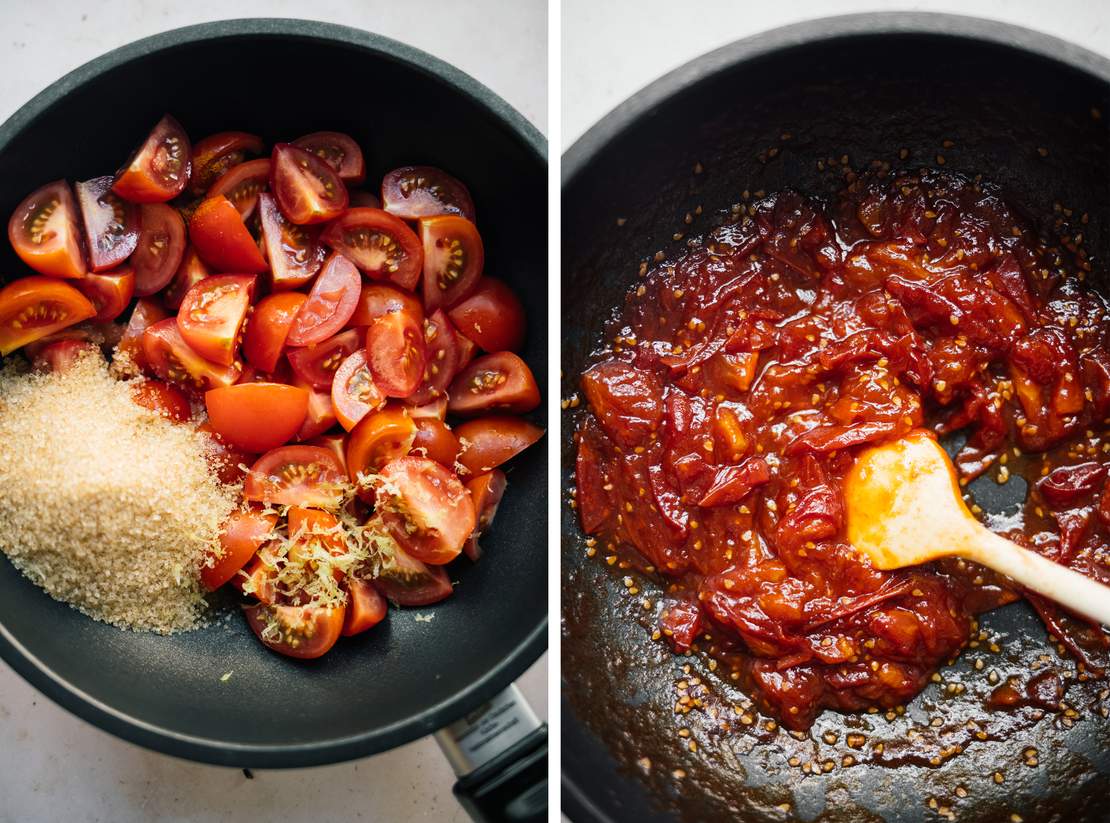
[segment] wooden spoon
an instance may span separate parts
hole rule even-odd
[[[867,450],[858,457],[846,478],[845,491],[848,541],[877,567],[886,570],[921,564],[948,556],[962,557],[988,567],[1086,617],[1110,627],[1110,588],[993,533],[975,518],[963,502],[954,467],[940,444],[927,432],[915,430],[902,439]]]

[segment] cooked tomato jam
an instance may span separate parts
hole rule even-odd
[[[987,472],[1000,484],[1019,474],[1030,483],[1023,509],[992,525],[1033,550],[1108,583],[1107,540],[1109,529],[1110,316],[1106,300],[1085,284],[1091,268],[1080,232],[1035,225],[1006,203],[996,186],[929,169],[915,174],[877,173],[861,176],[827,204],[787,190],[733,210],[731,218],[677,258],[656,263],[628,298],[580,383],[588,408],[577,428],[576,505],[584,528],[611,558],[615,555],[662,581],[668,591],[659,605],[660,633],[681,653],[694,646],[717,661],[716,670],[746,685],[763,709],[792,729],[806,729],[823,708],[855,711],[906,704],[967,642],[974,616],[1023,594],[973,563],[949,561],[896,571],[877,571],[845,542],[842,485],[859,449],[925,427],[963,444],[955,460],[962,485]],[[1088,658],[1105,635],[1031,595],[1052,633],[1094,674],[1098,666]]]

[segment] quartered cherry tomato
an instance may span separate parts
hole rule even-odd
[[[194,195],[203,195],[216,180],[231,168],[264,152],[264,144],[259,136],[243,132],[230,131],[217,133],[203,139],[192,147],[192,165],[190,181],[190,189]]]
[[[364,416],[351,431],[346,446],[346,463],[351,482],[357,482],[359,474],[371,475],[376,473],[388,463],[411,452],[417,432],[417,425],[402,406],[388,406]]]
[[[507,484],[505,473],[496,468],[492,472],[467,480],[466,486],[472,497],[478,519],[476,529],[464,546],[464,552],[471,561],[476,561],[482,553],[477,540],[490,526],[495,516]]]
[[[343,467],[333,452],[327,449],[314,446],[295,445],[281,447],[265,453],[251,468],[244,483],[243,498],[252,501],[288,505],[329,507],[334,506],[339,496],[340,486],[347,479]]]
[[[289,442],[299,430],[307,413],[309,392],[301,388],[277,383],[256,382],[238,384],[207,391],[204,397],[210,423],[223,441],[234,447],[251,452],[264,452]]]
[[[456,427],[453,432],[464,445],[458,461],[474,475],[480,475],[491,471],[537,442],[543,436],[543,430],[522,418],[511,416],[491,416],[465,422]]]
[[[346,455],[347,433],[332,433],[316,436],[306,443],[306,445],[323,447],[334,454],[346,472]]]
[[[465,298],[475,287],[482,273],[484,262],[484,251],[482,241],[473,223],[459,216],[450,215],[421,219],[419,226],[423,250],[424,301],[427,312],[441,307],[448,308]]]
[[[477,523],[472,498],[455,474],[429,458],[408,456],[390,462],[381,472],[382,482],[377,489],[378,500],[383,512],[383,518],[395,540],[416,559],[433,564],[445,564],[456,557]]]
[[[176,318],[179,330],[186,343],[198,354],[208,360],[228,367],[235,362],[244,324],[254,293],[256,277],[244,275],[219,275],[201,280],[186,294]]]
[[[21,260],[40,274],[63,278],[82,278],[87,270],[81,230],[78,224],[78,210],[71,190],[66,180],[59,180],[41,187],[26,197],[13,212],[8,225],[9,241]]]
[[[173,311],[178,310],[188,291],[199,282],[213,274],[209,268],[200,258],[193,247],[189,245],[184,252],[181,262],[170,284],[161,295],[163,305]]]
[[[415,419],[428,418],[432,418],[444,421],[447,415],[447,399],[445,395],[441,395],[438,399],[419,405],[407,405],[406,409],[411,417]]]
[[[89,273],[76,283],[77,287],[92,303],[97,312],[93,319],[99,322],[106,322],[114,320],[124,311],[131,301],[135,287],[135,276],[130,267],[125,266],[102,274]]]
[[[419,607],[441,601],[453,593],[453,587],[445,570],[439,566],[429,566],[411,556],[398,545],[383,552],[382,567],[379,575],[375,580],[375,585],[389,600],[400,606]]]
[[[127,325],[117,346],[117,351],[125,354],[139,367],[145,367],[145,360],[142,350],[142,340],[145,332],[148,327],[169,317],[163,307],[152,299],[140,298],[132,312]]]
[[[378,317],[367,329],[366,342],[366,360],[375,383],[385,396],[400,398],[408,397],[420,386],[426,369],[426,355],[422,317],[406,311],[394,311]]]
[[[117,174],[112,189],[119,196],[136,203],[159,203],[169,201],[180,195],[189,181],[191,173],[191,147],[185,131],[173,117],[166,115],[158,123],[144,142],[134,153],[126,166]]]
[[[379,209],[362,207],[349,209],[325,229],[321,236],[322,242],[349,258],[363,273],[375,280],[388,280],[410,291],[418,285],[423,263],[423,252],[419,238],[402,220]]]
[[[525,334],[525,313],[522,305],[510,288],[501,281],[490,277],[481,277],[473,292],[449,310],[448,315],[460,333],[466,336],[486,352],[515,351],[522,347]]]
[[[270,160],[265,157],[234,166],[217,179],[208,192],[208,197],[224,196],[235,206],[245,222],[254,213],[259,201],[259,195],[268,185],[270,174]]]
[[[190,419],[192,415],[191,405],[187,396],[179,387],[159,380],[146,379],[132,383],[131,396],[134,403],[175,422],[184,422]]]
[[[384,405],[386,397],[372,376],[364,349],[359,349],[347,357],[337,370],[331,388],[331,399],[336,418],[342,427],[350,432],[363,417]]]
[[[512,352],[504,351],[477,358],[455,377],[449,389],[449,412],[462,415],[472,415],[494,410],[501,410],[519,414],[526,413],[538,407],[540,400],[539,390],[531,371],[521,358]]]
[[[271,157],[271,169],[270,188],[283,214],[292,222],[300,225],[325,222],[339,216],[348,206],[347,189],[334,169],[326,162],[310,152],[291,144],[280,143],[275,145]]]
[[[201,582],[210,590],[215,590],[231,580],[251,559],[259,548],[272,537],[277,521],[277,514],[265,514],[253,508],[233,512],[223,526],[220,537],[221,553],[210,558],[211,565],[201,566]]]
[[[241,371],[239,367],[222,365],[206,360],[190,348],[180,334],[176,319],[169,318],[153,324],[144,331],[142,339],[142,348],[145,364],[160,378],[192,390],[199,391],[231,385],[237,381]]]
[[[440,169],[427,166],[408,166],[393,170],[386,175],[382,184],[382,201],[386,210],[402,219],[413,220],[437,215],[456,214],[474,222],[475,216],[473,201],[467,188],[458,180]]]
[[[379,623],[385,618],[388,608],[386,600],[370,581],[350,577],[346,583],[349,598],[346,608],[345,622],[342,632],[342,636],[353,636],[368,630]]]
[[[288,334],[287,343],[292,346],[305,346],[318,344],[328,339],[345,327],[358,302],[361,290],[361,279],[357,270],[342,254],[334,253],[325,263],[309,292],[308,298],[299,311]]]
[[[409,292],[384,283],[372,282],[363,284],[358,304],[348,323],[351,326],[369,326],[379,317],[392,312],[404,311],[417,318],[423,327],[423,307],[419,300]]]
[[[86,354],[99,350],[94,344],[86,340],[74,339],[59,339],[42,345],[42,349],[32,352],[35,346],[29,346],[24,353],[31,357],[33,370],[39,372],[62,372],[71,367],[78,359]]]
[[[306,606],[267,605],[260,603],[256,605],[243,607],[248,623],[263,644],[275,652],[298,659],[313,659],[321,657],[335,645],[343,628],[345,616],[345,607],[325,608]]]
[[[186,233],[184,221],[179,212],[170,206],[161,203],[145,204],[141,210],[141,230],[136,248],[130,262],[136,278],[135,289],[136,296],[147,296],[158,292],[172,280],[182,261],[186,245]]]
[[[198,425],[197,430],[209,436],[208,452],[207,457],[221,483],[232,484],[240,482],[244,478],[245,468],[254,461],[255,457],[224,442],[208,422]]]
[[[26,344],[95,316],[95,306],[74,287],[54,278],[31,276],[13,281],[0,289],[0,354],[6,355]]]
[[[442,310],[438,310],[425,320],[424,327],[426,368],[423,380],[417,391],[408,397],[406,401],[415,406],[425,405],[446,396],[446,391],[458,369],[460,354],[459,339],[453,326]]]
[[[271,282],[275,290],[298,288],[311,280],[319,270],[326,255],[326,250],[317,241],[316,230],[308,227],[299,226],[287,220],[278,208],[272,196],[263,192],[259,198],[262,234],[262,239],[271,270]]]
[[[415,419],[417,431],[412,448],[412,453],[432,459],[454,472],[461,448],[461,444],[450,428],[442,421],[433,417],[425,417]]]
[[[286,338],[298,311],[306,299],[305,295],[295,292],[284,292],[270,295],[264,298],[256,305],[244,335],[242,351],[247,362],[262,372],[272,372],[276,367],[284,350]]]
[[[119,265],[133,253],[138,243],[140,228],[140,211],[136,205],[124,200],[111,191],[113,177],[106,176],[75,184],[75,189],[83,220],[91,270],[97,272],[109,270]]]
[[[293,370],[298,377],[319,390],[330,390],[337,369],[347,357],[362,346],[362,339],[358,330],[351,329],[334,336],[318,345],[302,348],[294,348],[287,350],[287,358]]]
[[[354,139],[344,133],[323,131],[309,134],[294,141],[294,145],[315,155],[330,165],[337,173],[340,179],[349,184],[361,184],[365,178],[365,165],[362,151]]]
[[[189,230],[190,238],[202,260],[217,271],[259,273],[268,269],[267,264],[236,207],[223,195],[206,198],[197,208],[190,219]]]
[[[299,442],[312,440],[322,435],[334,426],[337,420],[330,391],[315,390],[310,384],[297,381],[293,384],[308,391],[309,395],[307,412],[301,425],[293,439]]]

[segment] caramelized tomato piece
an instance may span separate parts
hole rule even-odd
[[[9,241],[21,260],[40,274],[62,278],[82,278],[87,270],[81,230],[77,222],[77,207],[70,187],[63,179],[48,184],[31,193],[19,204],[9,220],[8,229]]]
[[[0,354],[6,355],[26,344],[93,317],[97,311],[92,303],[74,287],[53,278],[33,276],[15,280],[0,289]]]
[[[520,414],[534,410],[540,403],[539,390],[531,371],[521,358],[511,352],[506,351],[477,358],[454,379],[449,390],[449,412],[470,416],[496,410]]]
[[[156,125],[142,145],[136,150],[127,164],[116,176],[112,189],[119,196],[136,203],[162,203],[173,199],[182,193],[191,176],[191,147],[186,133],[177,121],[169,115],[165,115]]]

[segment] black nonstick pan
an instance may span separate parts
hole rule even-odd
[[[265,651],[238,614],[207,629],[168,637],[119,631],[54,602],[0,557],[0,656],[40,690],[74,713],[121,737],[173,755],[225,765],[264,767],[310,766],[365,756],[434,732],[481,706],[510,685],[546,648],[546,450],[542,442],[511,465],[509,486],[481,562],[449,567],[456,593],[442,604],[421,610],[435,619],[418,623],[411,610],[393,610],[381,628],[345,642],[319,661],[300,663]],[[546,377],[546,142],[538,132],[496,95],[456,69],[405,45],[355,29],[295,20],[238,20],[202,25],[162,34],[111,52],[55,82],[0,127],[0,213],[9,214],[24,195],[49,179],[80,180],[115,171],[128,151],[166,111],[173,114],[194,139],[229,128],[257,132],[269,144],[321,129],[347,131],[366,154],[369,181],[407,162],[442,166],[467,183],[474,196],[490,274],[506,279],[525,304],[530,323],[524,356],[542,386]],[[26,272],[6,242],[0,245],[0,272],[9,279]],[[465,745],[452,761],[466,769]]]
[[[613,111],[569,150],[563,160],[563,397],[570,397],[607,320],[637,277],[638,267],[660,250],[670,257],[683,247],[674,234],[699,235],[714,227],[745,191],[792,189],[830,196],[844,181],[826,172],[829,158],[863,169],[875,159],[906,168],[938,165],[995,179],[1030,215],[1052,215],[1055,208],[1090,213],[1087,240],[1096,262],[1110,252],[1110,62],[1053,38],[987,21],[942,15],[878,14],[819,20],[763,34],[718,50],[664,77]],[[824,820],[829,821],[1110,821],[1110,721],[1105,719],[1109,682],[1093,679],[1071,685],[1065,698],[1072,712],[988,712],[983,706],[991,670],[1003,677],[1046,665],[1074,673],[1076,664],[1057,654],[1028,605],[1020,602],[985,616],[982,627],[989,638],[944,671],[945,684],[930,685],[901,716],[823,714],[809,733],[794,736],[760,718],[722,734],[707,713],[676,714],[676,680],[697,680],[735,703],[744,697],[716,679],[698,657],[677,658],[651,638],[618,573],[587,553],[574,511],[564,504],[562,516],[563,805],[574,821]],[[1024,497],[1024,484],[984,482],[971,489],[984,509],[1002,513]],[[563,420],[562,457],[564,503],[573,491],[574,411]],[[960,745],[962,753],[937,767],[915,753],[936,745]],[[868,740],[858,751],[846,745],[849,733]],[[978,719],[987,723],[982,739],[967,723]],[[902,756],[877,755],[876,743]]]

